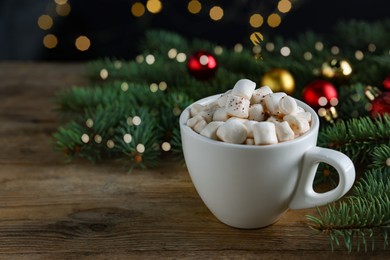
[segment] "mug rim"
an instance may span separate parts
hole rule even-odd
[[[279,142],[275,144],[267,145],[257,145],[237,144],[229,143],[217,140],[211,139],[207,137],[201,135],[186,125],[186,123],[190,115],[190,108],[196,103],[203,104],[201,105],[207,104],[215,100],[223,94],[223,93],[202,98],[192,103],[183,110],[179,118],[179,122],[181,131],[182,132],[199,141],[208,143],[211,145],[221,146],[234,148],[238,148],[248,150],[255,150],[264,149],[281,148],[287,146],[292,145],[299,142],[303,142],[307,139],[312,135],[318,132],[320,123],[319,118],[316,112],[308,105],[302,101],[298,99],[294,98],[299,106],[303,108],[307,112],[311,112],[312,118],[310,125],[310,130],[298,137],[288,141],[283,142]]]

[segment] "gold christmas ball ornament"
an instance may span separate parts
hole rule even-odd
[[[288,94],[290,94],[294,91],[295,87],[295,81],[293,77],[290,72],[284,69],[283,69],[277,68],[279,69],[273,69],[265,73],[261,79],[261,86],[269,86],[272,90],[274,92],[284,92]]]
[[[325,77],[329,79],[344,80],[349,78],[352,73],[352,68],[350,64],[347,60],[334,58],[330,60],[323,63],[321,67],[321,74]]]

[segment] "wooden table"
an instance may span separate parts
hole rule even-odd
[[[219,258],[294,259],[327,259],[331,258],[354,259],[390,258],[390,250],[379,249],[374,252],[348,254],[343,248],[331,253],[326,236],[312,236],[304,215],[316,213],[314,209],[290,211],[277,223],[267,228],[252,230],[239,230],[220,223],[207,209],[194,189],[186,169],[175,161],[167,161],[159,169],[141,171],[137,169],[129,174],[123,164],[108,162],[93,164],[87,161],[76,161],[66,164],[62,155],[54,151],[51,136],[59,124],[55,113],[51,111],[54,94],[59,90],[74,85],[84,85],[88,82],[83,74],[84,64],[34,63],[12,63],[2,62],[0,66],[0,259],[62,259],[66,258],[79,259],[178,258],[214,259]]]

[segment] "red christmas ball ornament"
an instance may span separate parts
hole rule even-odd
[[[389,75],[384,79],[383,84],[383,86],[385,90],[390,90],[390,75]]]
[[[384,114],[389,114],[390,116],[390,92],[384,92],[380,91],[377,87],[369,86],[368,85],[365,89],[365,95],[371,102],[371,106],[369,110],[369,111],[371,118],[376,118]]]
[[[187,62],[187,68],[190,74],[195,78],[199,80],[207,80],[213,77],[215,74],[218,67],[217,65],[217,61],[214,56],[210,53],[206,51],[201,50],[194,53],[190,56]]]
[[[371,104],[371,108],[370,113],[371,118],[376,118],[381,115],[385,114],[389,114],[390,116],[390,92],[383,92],[373,100],[372,100]]]
[[[338,102],[338,94],[337,90],[333,84],[325,80],[315,80],[306,86],[303,91],[303,100],[309,105],[314,108],[336,106]]]

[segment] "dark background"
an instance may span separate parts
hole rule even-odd
[[[187,9],[188,0],[162,0],[163,8],[159,14],[151,14],[146,11],[142,17],[134,17],[131,13],[131,5],[136,1],[126,0],[67,0],[71,7],[71,12],[67,17],[54,16],[54,26],[48,31],[41,30],[37,24],[38,17],[43,14],[47,14],[47,5],[53,4],[54,0],[0,0],[0,60],[87,60],[102,57],[113,57],[126,59],[133,58],[137,53],[137,48],[145,30],[152,29],[165,29],[175,31],[189,38],[194,37],[203,38],[225,46],[230,47],[239,42],[248,42],[250,33],[257,30],[250,27],[248,21],[251,14],[256,13],[262,14],[264,18],[275,10],[278,0],[264,0],[200,1],[202,5],[202,12],[196,15],[190,14]],[[353,19],[367,21],[379,21],[390,17],[390,0],[290,0],[293,4],[292,10],[283,17],[281,25],[274,29],[268,27],[264,24],[258,31],[262,32],[265,36],[271,38],[277,34],[289,38],[307,30],[311,30],[318,33],[330,33],[333,27],[340,21]],[[89,50],[84,52],[78,51],[73,44],[78,35],[86,35],[91,41],[91,46]],[[211,20],[208,13],[209,9],[216,4],[224,8],[224,16],[222,20],[217,22]],[[42,39],[47,33],[54,33],[58,38],[59,44],[53,49],[48,49],[43,46]],[[141,1],[145,4],[147,0]]]

